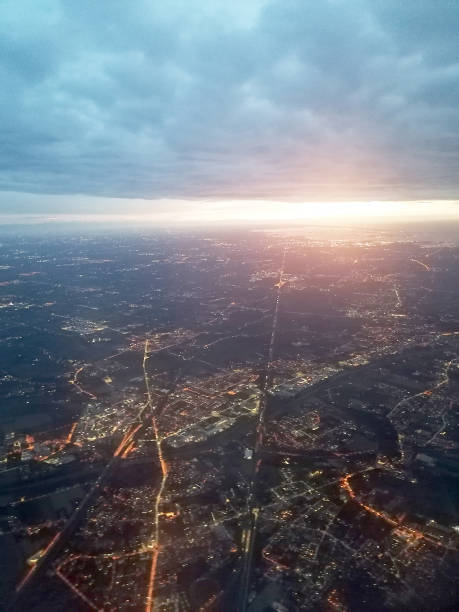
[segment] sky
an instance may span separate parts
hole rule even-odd
[[[421,210],[427,200],[432,211],[459,210],[459,12],[458,0],[149,0],[1,0],[0,13],[0,214],[126,214],[191,215],[226,210],[281,211],[318,210],[317,202],[326,202],[331,215],[342,210],[362,210],[354,203],[365,202],[368,210],[381,211],[381,201],[412,204],[410,210]]]

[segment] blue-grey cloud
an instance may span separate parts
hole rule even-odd
[[[446,0],[241,0],[131,0],[77,0],[4,0],[0,7],[0,123],[0,189],[4,191],[139,198],[204,198],[343,199],[456,198],[459,185],[459,47],[457,37],[459,3]]]

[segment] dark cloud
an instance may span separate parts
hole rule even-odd
[[[459,3],[454,0],[313,0],[164,0],[103,1],[75,0],[4,0],[0,7],[0,114],[1,120],[0,189],[4,191],[139,198],[408,199],[457,197],[459,182],[459,47],[457,37]]]

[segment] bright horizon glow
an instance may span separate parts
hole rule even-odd
[[[29,207],[30,213],[16,214],[0,214],[0,224],[46,222],[143,222],[161,225],[180,225],[213,224],[233,222],[261,223],[266,222],[347,222],[351,223],[371,221],[376,222],[416,221],[429,220],[459,220],[459,200],[407,201],[340,201],[290,202],[259,200],[231,200],[213,202],[190,200],[158,200],[154,202],[146,200],[99,198],[86,198],[82,196],[46,196],[46,200],[50,205],[49,213],[35,213]],[[81,210],[81,213],[69,214],[53,212],[65,202],[67,209]]]

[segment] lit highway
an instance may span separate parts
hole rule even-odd
[[[257,478],[261,460],[261,452],[263,440],[264,420],[267,398],[267,391],[269,387],[274,350],[277,331],[279,307],[285,267],[286,249],[284,249],[279,273],[273,319],[265,371],[262,377],[260,389],[262,393],[259,405],[254,448],[252,458],[252,470],[247,499],[247,512],[248,522],[245,532],[238,608],[239,612],[245,612],[247,607],[248,591],[249,590],[254,546],[257,530],[257,525],[259,513],[259,509],[256,504],[256,490]]]

